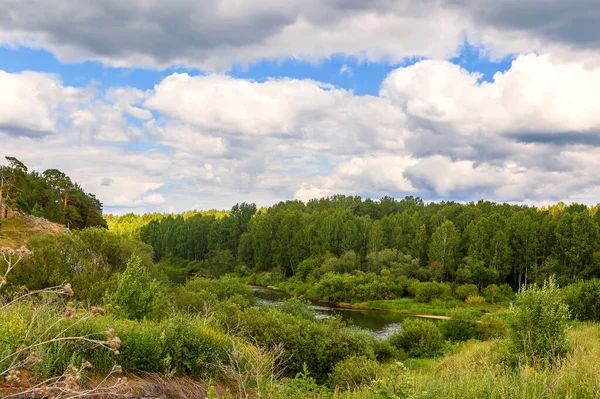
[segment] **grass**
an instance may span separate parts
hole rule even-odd
[[[475,318],[480,318],[489,313],[504,312],[508,307],[504,304],[467,304],[461,301],[456,300],[444,301],[436,301],[433,303],[422,303],[417,301],[413,298],[402,298],[391,300],[379,300],[356,303],[355,305],[360,306],[376,308],[394,311],[403,313],[432,315],[441,316],[447,316],[449,311],[457,307],[463,308],[470,312]]]
[[[4,247],[17,248],[24,245],[30,237],[51,233],[63,233],[68,231],[64,226],[47,221],[43,219],[17,216],[18,217],[7,219],[0,219],[0,225],[1,229],[0,234],[0,247]]]
[[[598,324],[577,324],[569,333],[573,351],[555,368],[537,369],[526,366],[513,369],[503,366],[499,355],[502,351],[503,340],[466,343],[461,350],[454,354],[446,356],[422,368],[410,372],[415,390],[422,393],[421,398],[591,398],[600,396],[600,347]]]

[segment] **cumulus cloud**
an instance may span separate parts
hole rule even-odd
[[[428,199],[488,199],[535,203],[573,199],[596,203],[600,180],[596,171],[600,165],[600,110],[594,94],[600,91],[600,69],[546,55],[517,56],[509,69],[489,82],[445,60],[425,60],[393,70],[382,83],[379,96],[357,96],[353,92],[311,80],[283,79],[256,81],[215,74],[198,76],[176,73],[164,78],[153,89],[113,88],[103,91],[67,87],[54,77],[41,74],[0,74],[0,85],[11,101],[16,98],[30,114],[20,113],[21,108],[11,105],[12,113],[0,111],[0,124],[9,124],[13,130],[0,132],[3,154],[18,156],[34,169],[59,168],[97,194],[110,211],[183,210],[199,204],[207,208],[229,207],[238,201],[257,201],[262,206],[286,198],[303,199],[336,193],[359,194],[372,197],[418,195]],[[13,134],[19,129],[38,132],[34,137]]]
[[[135,0],[124,2],[112,0],[95,1],[81,0],[75,9],[68,0],[55,1],[51,8],[36,0],[18,1],[0,1],[0,41],[12,45],[23,45],[48,49],[65,61],[97,60],[113,66],[129,66],[162,67],[170,65],[185,65],[215,70],[228,69],[232,63],[251,63],[263,58],[278,59],[292,57],[307,59],[319,59],[337,53],[343,53],[365,59],[399,61],[409,56],[446,57],[454,54],[464,37],[460,14],[436,0],[416,1],[409,0],[364,2],[331,0],[291,0],[283,2],[270,0],[251,1],[215,0],[202,1],[180,0],[169,2],[168,8],[160,1]]]
[[[60,116],[60,107],[64,109],[84,95],[83,91],[70,87],[64,87],[57,77],[50,75],[33,72],[25,72],[13,74],[0,70],[0,131],[13,136],[41,137],[55,132],[57,122]]]
[[[48,49],[64,61],[96,60],[114,66],[138,66],[163,68],[170,65],[184,65],[210,70],[228,70],[234,63],[246,64],[265,59],[301,58],[307,60],[317,60],[336,54],[343,54],[371,61],[399,62],[407,57],[450,58],[466,40],[485,45],[487,51],[494,57],[534,51],[555,53],[566,59],[571,55],[599,62],[600,34],[597,25],[600,3],[593,0],[527,0],[498,0],[491,3],[474,0],[407,0],[347,1],[337,0],[209,0],[201,2],[190,0],[170,1],[168,6],[157,0],[103,1],[80,0],[75,8],[69,0],[57,0],[49,7],[38,0],[13,1],[0,1],[0,43]]]

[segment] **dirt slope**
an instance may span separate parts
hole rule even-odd
[[[29,237],[39,235],[53,233],[57,234],[66,233],[69,231],[65,226],[51,222],[45,219],[32,216],[27,216],[17,215],[13,218],[9,219],[0,219],[1,230],[0,231],[0,247],[6,247],[17,248],[24,245]]]

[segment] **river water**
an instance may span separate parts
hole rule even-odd
[[[339,317],[351,325],[368,331],[378,338],[384,338],[398,329],[401,323],[407,316],[384,311],[365,310],[342,308],[317,302],[314,302],[311,306],[316,313],[317,318]],[[258,306],[273,306],[282,301],[289,296],[283,291],[261,286],[251,285],[252,289],[257,299]],[[171,272],[167,272],[170,279],[177,283],[183,284],[190,276],[186,274]]]
[[[377,337],[384,338],[398,329],[402,320],[406,319],[406,316],[394,313],[383,311],[352,309],[338,307],[316,302],[314,302],[311,306],[316,313],[317,318],[339,317],[349,324],[359,328],[367,330]],[[252,285],[252,289],[258,300],[258,306],[272,306],[284,300],[288,295],[283,291],[265,287]]]

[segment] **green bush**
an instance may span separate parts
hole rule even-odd
[[[374,348],[374,338],[368,333],[347,328],[345,324],[337,319],[319,320],[311,319],[284,312],[277,308],[269,309],[249,308],[231,315],[230,324],[241,321],[243,335],[262,347],[270,347],[281,343],[285,349],[286,365],[286,373],[291,376],[303,371],[305,364],[308,371],[318,379],[322,380],[332,371],[335,364],[351,356],[365,356],[371,359],[375,359]]]
[[[497,298],[501,293],[501,289],[495,284],[489,284],[483,291],[485,297],[487,301],[488,299],[491,303],[495,303]]]
[[[397,348],[391,343],[389,339],[375,339],[373,342],[373,349],[376,359],[380,362],[386,362],[393,359],[400,360],[406,360],[407,356],[406,352]]]
[[[575,319],[585,321],[589,320],[596,321],[600,321],[600,279],[593,279],[591,280],[583,281],[569,285],[562,289],[563,296],[571,311],[571,316]]]
[[[377,361],[361,356],[352,356],[336,364],[332,372],[329,376],[329,382],[332,387],[338,387],[342,389],[355,389],[371,383],[379,378],[383,375],[383,367]]]
[[[150,274],[142,263],[141,258],[137,256],[133,256],[128,262],[125,270],[118,280],[118,287],[111,299],[114,304],[120,307],[120,311],[124,317],[139,320],[149,315],[153,310],[160,288],[159,284],[155,281],[151,280]]]
[[[451,341],[466,341],[475,337],[477,328],[477,324],[471,313],[462,309],[454,309],[448,312],[450,319],[441,323],[441,330],[444,337]]]
[[[550,278],[542,287],[533,285],[518,293],[516,302],[509,320],[510,334],[510,342],[519,362],[534,365],[554,363],[566,354],[568,349],[567,328],[567,322],[569,315],[568,307],[564,301],[554,279]]]
[[[114,336],[119,337],[121,343],[118,356],[110,351],[79,340],[58,342],[44,347],[40,354],[44,360],[37,368],[45,377],[60,375],[68,364],[74,364],[72,359],[87,360],[92,364],[96,372],[109,372],[115,363],[121,365],[124,372],[143,372],[160,373],[166,375],[188,375],[194,377],[213,377],[217,375],[217,365],[219,361],[228,363],[228,353],[231,349],[231,341],[226,335],[205,324],[201,318],[189,315],[175,315],[160,322],[148,321],[118,320],[109,316],[92,318],[79,322],[72,322],[73,326],[68,331],[69,336],[89,336],[102,339],[107,336],[103,333],[110,328],[114,328]],[[64,326],[64,322],[54,326],[59,332]]]
[[[463,301],[468,297],[471,296],[477,296],[479,295],[479,291],[477,286],[473,284],[462,284],[464,285],[460,285],[455,288],[455,296],[459,299]]]
[[[198,377],[215,376],[218,362],[228,363],[228,358],[227,354],[231,347],[231,343],[225,335],[207,326],[199,319],[186,315],[177,315],[161,323],[164,329],[160,337],[162,349],[163,370],[167,375],[176,374]]]
[[[278,309],[286,313],[306,319],[310,320],[314,320],[316,316],[315,310],[311,307],[310,302],[295,297],[291,297],[286,299],[277,305]]]
[[[465,303],[470,304],[482,304],[486,303],[486,301],[484,297],[478,295],[476,296],[469,296],[465,299]]]
[[[441,331],[433,321],[416,318],[410,318],[403,321],[401,330],[391,335],[389,339],[394,346],[407,352],[412,357],[420,357],[433,356],[441,352],[444,342]]]
[[[501,321],[482,321],[479,323],[477,323],[476,330],[476,338],[483,341],[487,340],[499,338],[506,336],[507,332],[507,326],[505,322]]]
[[[415,298],[417,301],[425,303],[426,302],[430,302],[434,299],[446,299],[450,298],[451,290],[450,286],[446,283],[430,282],[422,282],[420,283],[416,283],[413,287]]]

